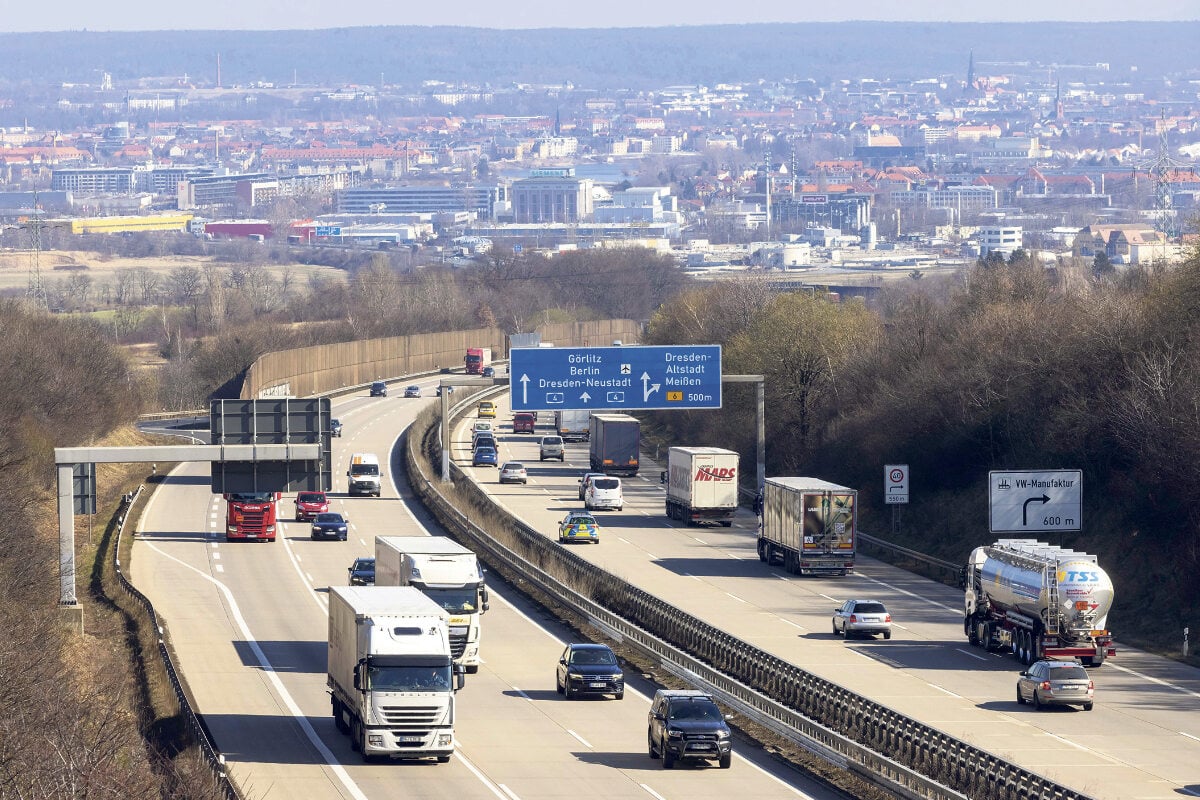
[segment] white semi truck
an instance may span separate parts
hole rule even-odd
[[[964,568],[965,600],[964,631],[970,643],[988,649],[1009,648],[1024,665],[1042,658],[1077,658],[1086,666],[1097,667],[1116,652],[1106,620],[1115,595],[1108,575],[1098,566],[1097,557],[1030,539],[1002,539],[991,545],[974,548]]]
[[[419,589],[449,614],[449,639],[455,663],[463,665],[468,673],[477,673],[480,665],[481,615],[489,609],[488,594],[483,571],[475,553],[452,539],[444,536],[376,536],[375,586],[410,586]]]
[[[667,469],[661,477],[667,483],[666,514],[669,518],[683,521],[690,525],[700,521],[715,521],[726,527],[730,527],[738,506],[738,478],[739,456],[738,452],[712,447],[672,447],[668,449]]]
[[[448,614],[421,592],[411,587],[333,586],[329,588],[328,680],[336,729],[350,736],[352,749],[361,753],[365,762],[378,758],[409,759],[435,758],[439,762],[449,762],[454,749],[455,692],[464,686],[465,677],[461,667],[454,666],[448,636]]]
[[[845,575],[854,569],[856,548],[856,523],[857,491],[819,479],[806,477],[778,477],[766,479],[762,492],[762,502],[757,549],[760,560],[768,564],[779,562],[789,574],[828,574]]]

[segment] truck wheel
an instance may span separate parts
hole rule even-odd
[[[731,766],[731,753],[726,753],[719,756],[719,768],[724,769],[729,769]]]
[[[760,562],[766,563],[768,559],[766,553],[764,549],[764,543],[760,538],[757,543],[757,552]]]
[[[332,703],[333,707],[332,712],[337,730],[344,735],[349,732],[349,727],[346,723],[343,714],[343,706],[339,700],[334,699]]]
[[[351,745],[352,751],[357,752],[361,751],[361,735],[358,722],[355,720],[351,722],[349,734],[350,732]]]
[[[730,520],[722,520],[721,522],[721,526],[723,527],[727,527],[727,528],[732,526],[732,521]]]
[[[448,763],[451,759],[451,755],[441,755],[436,757],[437,763]]]
[[[970,617],[964,619],[964,627],[970,646],[979,646],[980,643],[976,627]]]

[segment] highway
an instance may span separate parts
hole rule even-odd
[[[658,465],[644,463],[640,476],[626,480],[624,511],[596,513],[602,527],[600,545],[570,545],[578,555],[710,623],[818,675],[1070,787],[1102,800],[1167,799],[1200,794],[1200,670],[1118,645],[1119,655],[1091,673],[1097,687],[1094,711],[1062,708],[1038,712],[1016,703],[1015,685],[1020,666],[1011,655],[989,654],[968,645],[962,629],[962,592],[861,556],[855,574],[843,578],[799,577],[760,563],[755,551],[756,518],[743,511],[732,528],[686,526],[666,518]],[[498,485],[492,467],[471,468],[465,422],[456,433],[455,459],[501,506],[553,539],[559,521],[569,509],[581,509],[576,482],[587,467],[587,444],[568,444],[566,463],[538,463],[537,436],[514,435],[504,409],[498,414],[501,460],[521,460],[529,469],[529,485]],[[831,633],[832,609],[849,597],[879,599],[887,605],[896,623],[892,639],[844,641]],[[538,434],[552,432],[544,421]]]
[[[286,521],[276,543],[226,543],[223,538],[224,502],[209,492],[208,465],[184,463],[170,473],[149,499],[136,533],[130,568],[132,582],[150,598],[164,622],[191,696],[237,784],[251,798],[494,798],[520,800],[592,796],[665,800],[737,796],[829,800],[840,796],[740,741],[731,770],[688,766],[668,771],[647,757],[645,733],[650,684],[631,674],[625,699],[567,702],[554,692],[554,662],[571,633],[516,593],[492,581],[491,608],[483,620],[483,666],[457,695],[456,754],[451,763],[407,762],[365,765],[332,723],[325,673],[328,586],[347,583],[346,569],[356,556],[373,554],[374,535],[417,535],[437,529],[406,493],[396,441],[405,428],[432,399],[435,379],[424,379],[424,399],[403,399],[401,386],[392,386],[389,398],[368,398],[365,392],[334,401],[334,413],[345,425],[344,437],[333,439],[333,508],[351,517],[349,541],[310,541],[307,524]],[[345,470],[351,451],[376,452],[387,464],[382,498],[346,497]],[[280,500],[280,516],[290,520],[294,494]]]

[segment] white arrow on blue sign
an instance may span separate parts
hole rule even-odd
[[[510,351],[510,383],[512,410],[603,410],[610,411],[721,408],[721,347],[717,345],[651,346],[519,348]]]

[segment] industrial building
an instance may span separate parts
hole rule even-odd
[[[474,214],[477,219],[491,221],[508,213],[510,209],[509,188],[505,185],[424,185],[416,184],[397,186],[359,186],[338,191],[336,197],[336,212],[342,214],[369,214],[432,213],[465,211]]]

